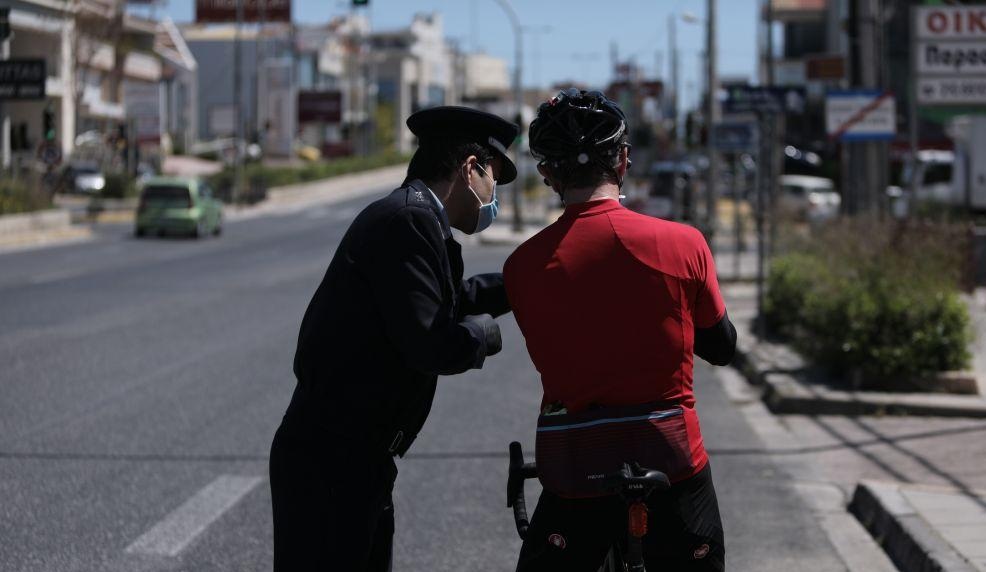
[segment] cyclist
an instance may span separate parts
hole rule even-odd
[[[712,255],[701,233],[692,227],[637,214],[620,205],[620,191],[630,164],[627,119],[618,106],[602,94],[572,88],[543,103],[530,127],[530,147],[546,184],[560,194],[566,210],[558,220],[519,247],[505,263],[504,277],[508,298],[543,384],[542,413],[577,413],[592,409],[653,403],[682,409],[678,439],[668,439],[668,466],[685,462],[685,470],[671,473],[672,489],[652,495],[647,502],[652,524],[643,541],[645,563],[651,570],[724,570],[723,531],[709,464],[700,431],[693,390],[693,354],[719,366],[730,362],[735,350],[736,332],[727,315],[719,289]],[[546,489],[541,496],[519,556],[518,571],[596,571],[614,539],[626,538],[626,506],[617,497],[565,498]]]

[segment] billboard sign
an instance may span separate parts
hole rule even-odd
[[[986,104],[986,6],[980,4],[961,6],[922,6],[911,9],[915,41],[912,51],[916,97],[917,103],[924,105],[965,105]]]
[[[783,112],[800,113],[804,112],[806,101],[806,92],[804,87],[770,87],[732,86],[725,89],[727,97],[723,103],[723,110],[727,113],[737,113],[760,112],[778,113]]]
[[[923,6],[915,8],[917,37],[920,40],[943,40],[986,39],[986,4],[962,6]]]
[[[233,23],[237,21],[237,2],[243,2],[243,22],[248,23],[271,22],[291,23],[291,0],[195,0],[196,23]]]
[[[752,122],[740,122],[724,122],[715,125],[714,129],[715,133],[714,142],[717,149],[724,152],[733,152],[740,153],[749,152],[751,153],[757,151],[758,141],[758,132],[756,123]]]
[[[135,120],[136,140],[141,143],[152,142],[159,142],[162,130],[161,119],[161,109],[162,101],[160,84],[130,80],[124,82],[124,98],[127,115]]]
[[[42,59],[14,59],[10,60],[0,61],[0,99],[31,100],[44,99],[46,95],[46,61]]]
[[[312,122],[335,123],[341,122],[342,116],[342,93],[338,91],[299,91],[297,108],[298,112],[298,123]]]
[[[981,105],[986,104],[986,75],[977,77],[920,77],[917,82],[917,90],[918,102],[923,105]]]

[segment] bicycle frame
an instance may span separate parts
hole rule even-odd
[[[643,560],[642,539],[647,531],[647,509],[644,501],[655,490],[667,490],[670,486],[670,482],[664,473],[625,463],[620,471],[606,476],[603,480],[604,489],[620,496],[627,505],[628,525],[627,551],[623,554],[618,543],[614,543],[601,570],[617,572],[646,572]],[[511,442],[509,446],[509,467],[507,487],[507,506],[513,508],[515,524],[519,535],[522,540],[526,537],[530,524],[527,513],[523,486],[525,480],[538,477],[535,463],[525,463],[521,445],[517,442]]]

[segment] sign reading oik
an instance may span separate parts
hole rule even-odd
[[[913,47],[914,68],[916,76],[915,88],[918,102],[923,105],[980,105],[986,103],[986,6],[980,4],[960,6],[925,6],[913,8],[913,19],[915,43]]]

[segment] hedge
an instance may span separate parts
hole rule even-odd
[[[772,260],[763,315],[770,331],[792,340],[797,348],[828,370],[864,379],[867,385],[904,388],[911,380],[930,377],[938,372],[965,369],[970,363],[968,349],[972,335],[967,308],[957,293],[962,269],[961,250],[955,241],[962,235],[940,227],[915,228],[876,223],[868,225],[839,224]]]
[[[40,189],[38,185],[31,185],[26,182],[10,179],[2,179],[0,183],[0,215],[23,213],[47,209],[52,207],[52,202],[49,194]]]
[[[268,188],[312,181],[403,163],[409,160],[409,156],[397,153],[387,153],[379,155],[348,157],[315,162],[298,166],[272,167],[259,164],[249,164],[244,167],[244,175],[247,182],[248,192],[238,198],[238,202],[255,202],[263,199]],[[232,202],[232,185],[235,171],[229,167],[209,178],[209,182],[217,191],[220,197],[228,202]]]

